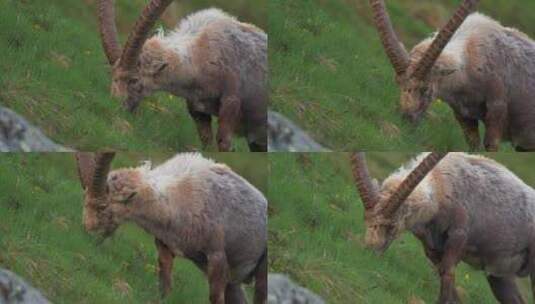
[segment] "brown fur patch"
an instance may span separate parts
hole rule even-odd
[[[146,187],[142,174],[138,170],[134,169],[123,169],[119,170],[113,171],[109,174],[108,181],[108,185],[112,199],[117,200],[123,200],[127,198],[134,192],[138,192],[142,189]]]
[[[478,47],[478,38],[476,37],[470,37],[467,42],[466,44],[467,60],[467,68],[470,72],[474,72],[478,71],[476,69],[484,64],[483,60],[479,54]]]
[[[193,49],[195,50],[192,54],[192,66],[198,69],[203,72],[202,75],[203,79],[201,80],[205,86],[211,84],[213,85],[218,83],[217,79],[212,79],[212,77],[220,75],[213,75],[220,69],[220,65],[219,58],[221,57],[217,48],[211,48],[210,37],[211,34],[208,30],[199,36],[193,45]],[[214,89],[210,87],[209,91],[214,91]]]
[[[225,174],[232,170],[226,165],[224,164],[217,163],[211,167],[211,171],[212,171],[218,174]]]
[[[148,39],[144,45],[143,48],[145,50],[158,50],[161,52],[163,52],[163,48],[161,44],[160,39],[157,37],[153,37],[149,39]]]
[[[144,54],[152,58],[163,58],[163,61],[167,63],[170,66],[168,67],[177,68],[180,66],[180,58],[178,54],[172,50],[167,48],[162,45],[160,38],[156,37],[153,37],[146,42],[143,48],[144,50]]]
[[[450,196],[450,192],[451,190],[448,186],[444,180],[442,173],[439,167],[438,167],[433,170],[432,170],[430,174],[431,180],[430,182],[432,186],[433,190],[433,195],[439,205],[443,205],[444,204],[447,197]]]
[[[178,197],[179,199],[174,202],[177,206],[177,210],[187,210],[193,215],[197,215],[201,214],[205,207],[204,199],[201,191],[199,191],[199,187],[196,181],[191,178],[187,178],[170,187],[169,186],[167,190],[169,197]]]
[[[195,42],[194,48],[196,51],[193,55],[193,65],[196,66],[203,66],[210,58],[211,57],[209,37],[208,33],[204,32],[206,33],[201,34]]]
[[[435,64],[435,69],[455,69],[458,65],[456,59],[452,55],[444,53],[442,53],[440,57],[437,60]]]
[[[178,54],[170,50],[166,49],[165,51],[164,49],[164,59],[165,61],[168,65],[171,70],[175,70],[176,71],[180,66],[181,62],[180,58]]]
[[[258,27],[252,24],[248,23],[239,23],[239,28],[246,32],[255,33],[262,32],[262,30]]]

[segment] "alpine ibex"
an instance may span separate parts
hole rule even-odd
[[[490,18],[478,13],[470,14],[476,7],[478,0],[464,0],[448,23],[433,37],[425,40],[414,47],[410,55],[398,39],[393,28],[383,0],[370,0],[374,15],[374,20],[384,47],[396,74],[396,80],[401,90],[400,107],[405,117],[414,122],[418,122],[432,101],[440,98],[451,107],[471,149],[476,150],[480,148],[481,144],[478,128],[479,120],[484,123],[486,131],[484,141],[485,148],[489,151],[497,150],[501,141],[509,140],[518,151],[535,150],[535,42],[523,33],[515,29],[505,27]]]
[[[206,9],[193,14],[181,21],[177,28],[167,35],[160,33],[148,39],[150,29],[172,0],[153,0],[146,6],[129,37],[122,52],[117,36],[113,0],[99,0],[99,26],[104,50],[112,69],[112,80],[111,89],[112,95],[123,99],[123,103],[129,111],[134,111],[144,97],[151,95],[154,91],[167,91],[186,100],[188,110],[195,122],[204,148],[211,145],[213,141],[211,124],[212,116],[218,116],[217,144],[220,151],[229,151],[233,134],[240,134],[245,136],[251,151],[266,151],[267,147],[266,125],[267,117],[267,35],[254,25],[243,23],[217,9]]]
[[[411,231],[422,243],[427,257],[437,267],[441,282],[439,303],[460,303],[455,287],[454,267],[461,261],[485,272],[495,298],[501,303],[524,303],[515,283],[515,278],[530,275],[532,284],[535,284],[535,190],[503,166],[488,158],[460,153],[451,153],[447,155],[436,153],[422,155],[384,180],[381,186],[369,176],[363,152],[352,155],[353,175],[364,206],[366,231],[365,244],[382,254],[403,231]]]
[[[77,153],[77,163],[82,186],[85,192],[83,221],[86,231],[96,232],[106,237],[110,235],[125,221],[132,221],[154,236],[158,254],[160,285],[163,297],[170,292],[173,258],[178,255],[190,260],[206,274],[210,288],[210,302],[220,304],[227,303],[247,303],[241,285],[255,279],[255,303],[265,303],[267,294],[267,201],[259,191],[225,165],[216,163],[197,154],[179,154],[152,170],[149,163],[137,168],[120,169],[109,172],[114,153],[102,153],[94,156],[90,153]]]

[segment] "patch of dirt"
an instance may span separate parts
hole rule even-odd
[[[385,135],[390,138],[395,138],[399,136],[401,132],[398,126],[390,122],[384,121],[383,120],[380,124],[381,132]]]
[[[425,300],[424,302],[423,300],[416,296],[411,296],[408,300],[407,304],[425,304]]]
[[[69,69],[71,66],[72,62],[70,58],[63,54],[58,53],[54,51],[52,51],[50,55],[51,60],[59,66],[64,69]]]

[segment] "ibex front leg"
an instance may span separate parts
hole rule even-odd
[[[225,295],[225,303],[228,304],[247,304],[246,298],[244,293],[241,287],[241,284],[228,284],[226,288]]]
[[[255,274],[255,287],[254,304],[263,304],[267,302],[267,290],[268,284],[267,280],[268,272],[267,249],[257,267]]]
[[[499,80],[490,82],[489,87],[489,95],[487,103],[487,112],[484,121],[486,129],[484,142],[486,150],[492,152],[498,151],[499,145],[507,123],[508,109],[503,97],[504,93],[503,86]]]
[[[229,278],[229,268],[225,252],[221,251],[216,251],[218,252],[211,253],[207,255],[207,272],[210,290],[210,304],[225,304],[225,292]]]
[[[194,109],[193,102],[189,101],[187,103],[190,116],[192,117],[196,125],[197,130],[204,150],[212,144],[213,140],[212,126],[211,125],[212,120],[211,115],[205,113],[199,112]]]
[[[457,113],[455,113],[456,120],[458,121],[463,131],[464,135],[469,147],[470,151],[479,151],[481,147],[481,141],[480,137],[479,132],[478,120],[469,119],[464,117]]]
[[[175,256],[169,248],[162,242],[158,239],[155,239],[155,243],[157,248],[158,254],[159,273],[160,287],[161,297],[163,298],[168,295],[171,289],[172,283],[172,276],[173,260]]]
[[[494,295],[497,300],[502,304],[525,304],[519,291],[515,281],[515,277],[506,277],[508,278],[497,277],[489,275],[487,279]]]
[[[447,232],[447,238],[444,245],[444,251],[438,269],[441,281],[441,286],[439,304],[459,304],[460,300],[455,287],[455,267],[460,261],[464,252],[467,239],[466,231],[467,219],[466,212],[462,208],[458,208],[455,210],[451,210],[455,213],[454,220]]]
[[[239,86],[237,78],[228,76],[230,78],[225,82],[226,89],[224,95],[221,97],[219,113],[219,123],[217,137],[218,149],[223,152],[230,151],[232,138],[233,134],[236,130],[241,118],[241,101],[238,94]]]

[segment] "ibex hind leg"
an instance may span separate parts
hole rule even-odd
[[[247,304],[247,302],[243,289],[241,288],[241,284],[228,284],[226,288],[225,295],[225,304]]]
[[[267,152],[267,146],[265,143],[261,143],[252,142],[248,143],[250,151],[251,152]]]
[[[515,147],[516,152],[534,152],[535,150],[535,149],[528,149],[518,146]]]
[[[174,254],[172,252],[164,243],[157,239],[155,239],[155,243],[157,248],[158,254],[158,266],[160,289],[161,297],[164,298],[170,293],[172,284],[172,274]]]
[[[210,304],[225,304],[225,293],[230,273],[229,272],[229,266],[227,260],[226,255],[224,251],[219,251],[207,254],[207,274],[209,283],[210,291]]]
[[[263,304],[267,302],[267,296],[268,278],[267,280],[268,273],[267,250],[261,259],[258,264],[255,273],[255,289],[254,304]]]
[[[514,278],[510,277],[509,278],[497,277],[489,275],[487,276],[487,280],[495,297],[499,303],[504,304],[525,304],[519,291]]]
[[[194,110],[193,106],[193,102],[188,101],[188,110],[190,115],[193,119],[195,123],[197,130],[199,136],[201,141],[203,150],[205,150],[211,146],[213,142],[212,119],[211,115],[200,112]]]

